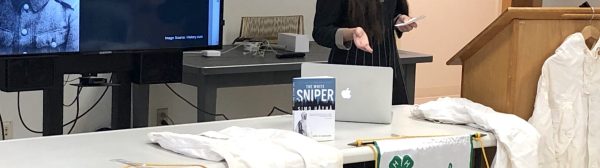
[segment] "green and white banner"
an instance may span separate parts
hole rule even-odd
[[[471,135],[466,135],[464,136],[450,136],[444,137],[422,138],[405,139],[376,141],[374,144],[378,154],[378,158],[376,163],[379,168],[470,168],[471,152],[472,148],[471,139]]]

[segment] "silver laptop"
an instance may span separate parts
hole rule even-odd
[[[301,73],[302,77],[328,76],[335,77],[336,81],[336,86],[335,115],[337,121],[363,122],[369,123],[390,123],[392,116],[392,110],[391,112],[392,102],[393,70],[389,67],[359,66],[327,64],[307,63],[303,63],[301,69]]]

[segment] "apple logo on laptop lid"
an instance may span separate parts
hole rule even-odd
[[[347,88],[341,92],[341,95],[343,99],[351,99],[352,95],[351,94],[351,90],[348,88]]]

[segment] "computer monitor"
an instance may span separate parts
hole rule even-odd
[[[13,57],[47,55],[76,54],[82,55],[91,54],[132,53],[170,50],[177,51],[220,48],[222,43],[222,13],[223,5],[221,0],[0,0],[0,57]]]

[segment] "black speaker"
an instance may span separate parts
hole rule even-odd
[[[24,91],[41,90],[52,86],[54,78],[54,59],[50,57],[46,57],[42,58],[28,58],[6,59],[0,60],[0,90],[7,92]]]
[[[183,54],[184,53],[179,51],[177,52],[158,52],[138,54],[138,55],[134,57],[134,68],[132,72],[133,82],[137,84],[149,84],[172,83],[180,83],[182,80]]]

